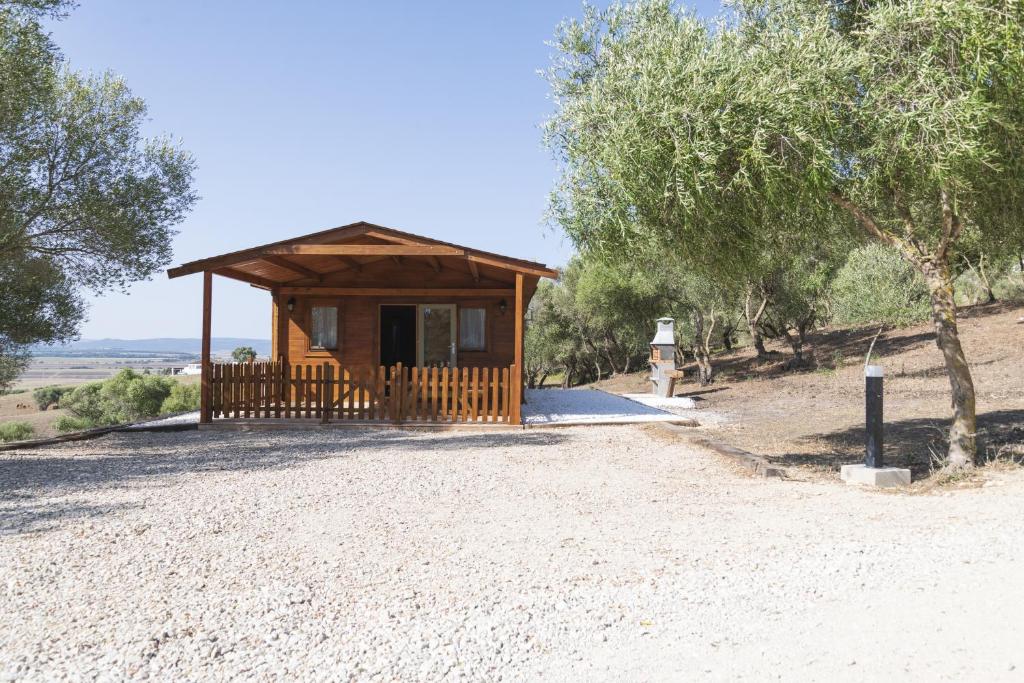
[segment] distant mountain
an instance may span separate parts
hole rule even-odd
[[[113,352],[119,353],[130,352],[189,354],[199,355],[201,351],[201,338],[151,338],[149,339],[84,339],[65,345],[37,345],[32,348],[32,353],[36,355],[82,355],[88,353],[102,354]],[[266,339],[212,337],[211,342],[211,352],[216,355],[228,354],[238,346],[251,346],[259,356],[268,357],[271,351],[271,341]]]

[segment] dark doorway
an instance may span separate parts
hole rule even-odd
[[[380,364],[387,367],[400,363],[408,367],[416,366],[416,305],[381,305],[380,310]]]

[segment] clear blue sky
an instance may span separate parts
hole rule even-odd
[[[202,197],[174,240],[174,264],[361,220],[557,266],[566,262],[573,249],[564,236],[541,224],[547,196],[555,178],[555,164],[541,144],[540,124],[551,109],[546,84],[536,71],[547,67],[551,50],[547,45],[559,20],[583,13],[580,0],[331,2],[256,2],[85,0],[68,18],[51,26],[55,39],[74,69],[120,73],[149,106],[149,133],[167,132],[179,137],[198,160],[197,189]],[[85,338],[199,337],[201,284],[199,275],[169,281],[164,274],[132,286],[127,295],[111,293],[92,300]],[[269,338],[270,296],[242,284],[215,277],[213,335]],[[717,9],[717,0],[704,0],[696,6],[703,14]]]

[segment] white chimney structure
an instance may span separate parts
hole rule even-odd
[[[674,319],[666,317],[657,320],[657,332],[651,343],[650,365],[652,373],[650,379],[652,383],[652,393],[658,396],[667,398],[673,396],[676,378],[675,355]]]

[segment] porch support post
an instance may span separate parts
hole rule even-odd
[[[202,338],[201,355],[201,384],[200,423],[208,423],[212,422],[211,401],[211,386],[210,381],[211,369],[210,360],[211,338],[212,298],[212,272],[207,270],[203,272]]]
[[[521,407],[523,395],[523,360],[524,322],[524,298],[523,294],[524,282],[523,272],[516,272],[515,279],[515,319],[514,352],[515,375],[513,382],[515,389],[512,402],[512,423],[521,424]]]

